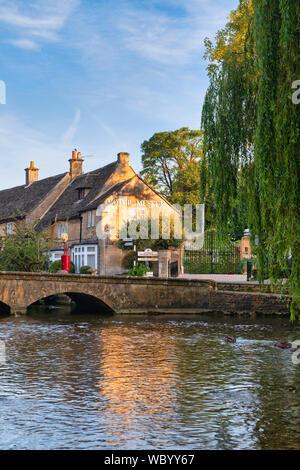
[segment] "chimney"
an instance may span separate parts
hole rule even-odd
[[[30,163],[30,167],[26,169],[25,168],[26,178],[26,186],[28,186],[32,184],[34,182],[38,181],[38,175],[39,169],[37,168],[35,168],[34,163],[32,160]]]
[[[118,154],[118,163],[122,164],[121,165],[126,167],[129,166],[130,156],[130,154],[125,152],[122,152]]]
[[[72,157],[73,158],[69,159],[70,165],[70,172],[72,180],[78,176],[80,176],[82,173],[82,167],[83,161],[81,152],[78,152],[77,154],[77,149],[74,149],[72,152]]]

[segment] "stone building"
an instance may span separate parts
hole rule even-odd
[[[116,161],[96,170],[83,174],[83,159],[80,152],[74,150],[69,161],[70,167],[68,172],[42,180],[38,178],[38,170],[32,162],[25,172],[26,180],[24,185],[10,189],[0,191],[0,236],[11,233],[15,224],[31,223],[36,220],[40,220],[37,229],[47,231],[50,239],[60,239],[63,233],[67,233],[69,238],[68,247],[78,273],[81,266],[88,265],[96,269],[99,274],[118,274],[122,272],[122,263],[123,253],[116,245],[120,210],[126,208],[127,216],[139,219],[155,209],[169,215],[175,211],[166,199],[147,184],[130,166],[130,157],[128,153],[119,153]],[[51,253],[51,261],[61,258],[63,249],[60,243]]]

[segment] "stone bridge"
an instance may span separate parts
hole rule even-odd
[[[101,276],[33,273],[1,272],[0,277],[0,311],[15,314],[26,314],[29,306],[40,300],[56,294],[66,294],[78,304],[84,305],[86,309],[92,313],[138,314],[145,313],[202,313],[206,312],[245,313],[278,314],[288,315],[290,298],[271,294],[264,294],[249,292],[234,292],[218,289],[215,281],[176,279],[119,277],[105,277]]]

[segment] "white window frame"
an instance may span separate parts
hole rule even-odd
[[[52,251],[48,254],[50,254],[50,261],[51,263],[58,260],[61,260],[61,256],[64,254],[63,250],[58,250],[56,251]]]
[[[87,226],[88,228],[95,227],[95,211],[93,210],[94,211],[89,211],[87,214]]]
[[[94,268],[98,270],[98,246],[93,244],[87,244],[85,245],[79,245],[73,246],[72,251],[72,260],[75,265],[76,274],[77,273],[79,273],[82,266],[86,266],[88,265],[92,267],[90,262],[89,264],[88,261],[88,256],[93,256],[94,254],[94,264],[95,264]]]
[[[13,233],[13,224],[12,222],[8,222],[6,225],[6,231],[7,235],[12,235]]]

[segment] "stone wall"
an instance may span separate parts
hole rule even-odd
[[[64,293],[72,294],[83,299],[95,299],[107,306],[112,311],[119,314],[156,313],[175,313],[179,314],[213,312],[277,315],[289,315],[290,298],[272,294],[218,291],[214,281],[176,279],[135,278],[119,277],[21,273],[0,273],[0,301],[10,307],[12,313],[25,313],[28,306],[41,299],[52,295]]]

